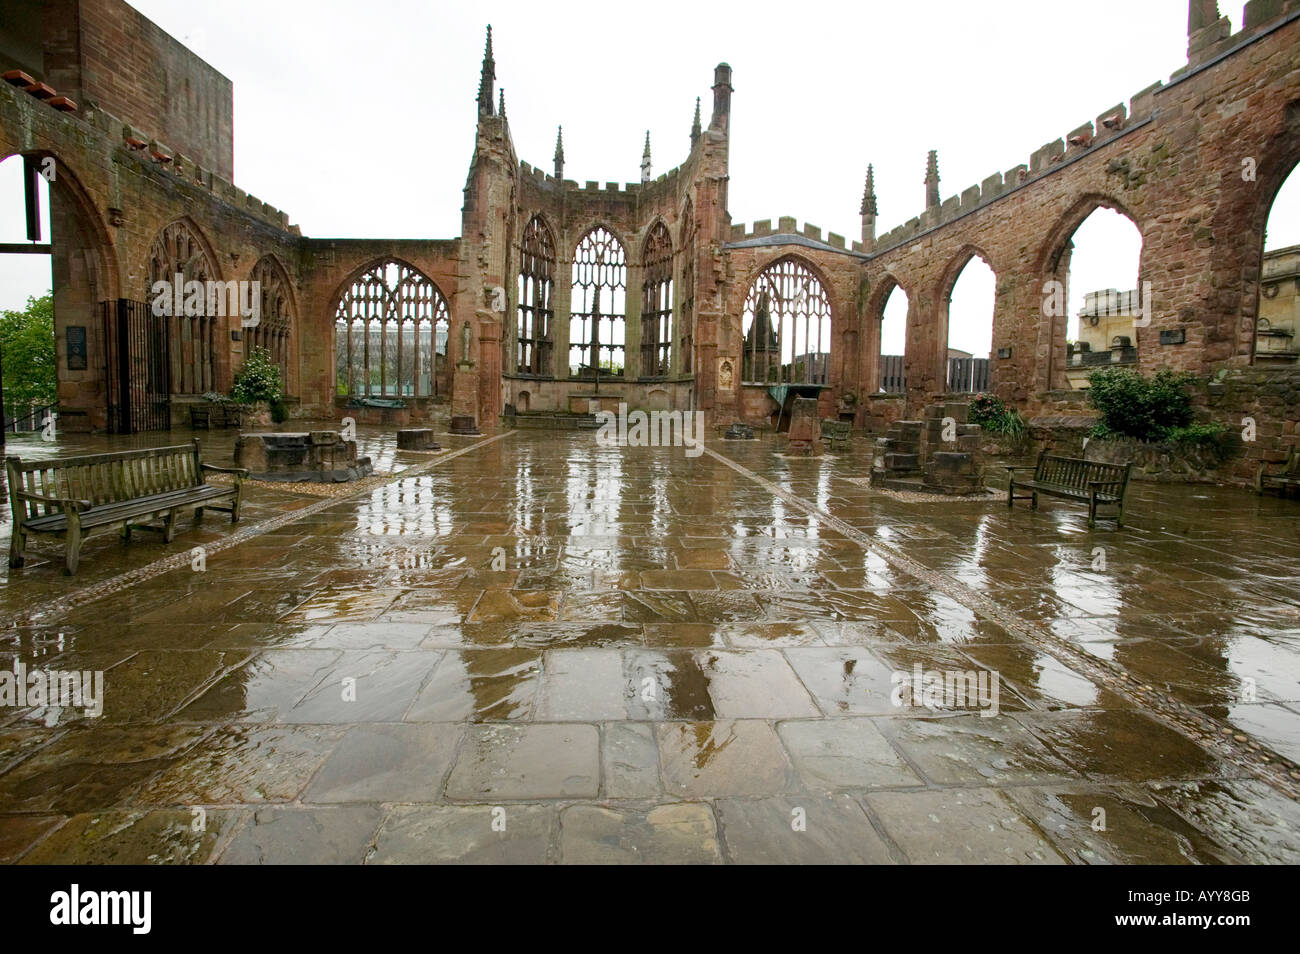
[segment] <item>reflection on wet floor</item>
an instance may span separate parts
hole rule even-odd
[[[1300,805],[1225,745],[1241,743],[1276,766],[1300,758],[1300,504],[1226,489],[1135,485],[1127,529],[1088,531],[1081,509],[1049,501],[1038,511],[1008,510],[998,498],[928,504],[874,491],[854,481],[869,468],[867,443],[817,461],[786,458],[772,439],[710,446],[743,469],[671,449],[600,448],[590,434],[519,432],[493,438],[447,438],[445,458],[397,451],[391,435],[361,428],[361,447],[393,481],[326,503],[276,488],[251,487],[242,525],[263,530],[209,556],[204,572],[156,561],[230,536],[230,526],[212,517],[168,547],[156,539],[87,541],[78,578],[65,578],[48,540],[0,585],[4,669],[104,672],[104,713],[98,720],[44,700],[0,707],[0,861],[47,862],[773,861],[1166,863],[1300,860]],[[997,676],[996,712],[956,692],[912,693],[925,682],[981,673]],[[9,447],[23,457],[124,448],[127,440],[90,437]],[[1214,734],[1180,729],[1162,714],[1159,698],[1213,719]],[[207,459],[230,458],[233,434],[202,435]],[[189,831],[192,807],[207,811],[207,832]],[[492,809],[505,805],[508,835],[491,829]],[[789,825],[796,807],[809,819],[802,833]],[[1110,819],[1104,832],[1092,827],[1097,807]]]

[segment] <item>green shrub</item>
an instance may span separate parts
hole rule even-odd
[[[263,348],[254,348],[248,356],[243,366],[237,374],[231,392],[231,397],[240,404],[251,404],[259,402],[266,402],[273,405],[283,399],[283,387],[280,368],[272,359],[268,350]]]
[[[1216,422],[1193,423],[1184,427],[1170,429],[1167,433],[1165,439],[1173,442],[1190,443],[1210,443],[1217,444],[1228,429],[1224,424]]]
[[[988,433],[1004,435],[1015,439],[1025,435],[1026,429],[1024,421],[1015,410],[1007,408],[1004,402],[994,394],[986,393],[979,393],[972,400],[970,406],[970,422],[979,425]]]
[[[1097,370],[1089,376],[1089,402],[1101,413],[1101,420],[1092,433],[1096,438],[1127,437],[1147,441],[1169,440],[1171,434],[1192,425],[1194,413],[1187,387],[1196,377],[1188,373],[1162,369],[1149,379],[1130,367]]]

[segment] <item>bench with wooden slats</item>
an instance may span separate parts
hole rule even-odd
[[[1089,527],[1095,527],[1099,506],[1115,507],[1118,511],[1112,516],[1122,528],[1126,491],[1132,464],[1119,465],[1050,455],[1044,450],[1033,467],[1023,466],[1009,467],[1008,508],[1018,499],[1031,499],[1031,508],[1036,509],[1038,494],[1086,502],[1089,506]],[[1034,474],[1028,478],[1016,478],[1017,471],[1030,471]],[[1031,491],[1017,496],[1016,489]]]
[[[1281,490],[1284,497],[1293,488],[1300,488],[1300,450],[1295,446],[1290,446],[1288,456],[1280,472],[1269,474],[1268,469],[1268,462],[1260,463],[1255,480],[1255,488],[1257,493],[1262,495],[1265,491],[1275,487]]]
[[[18,457],[7,457],[5,462],[13,526],[9,563],[12,568],[23,566],[28,534],[50,534],[65,540],[65,572],[72,575],[77,569],[82,540],[92,531],[118,526],[123,542],[129,542],[132,530],[157,530],[171,543],[179,515],[193,510],[196,525],[207,508],[231,513],[232,523],[238,521],[242,497],[242,478],[248,475],[247,469],[219,467],[201,462],[198,439],[183,445],[57,459],[24,461]],[[214,485],[205,483],[207,472],[234,474],[232,485]]]

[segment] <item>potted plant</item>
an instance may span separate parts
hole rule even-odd
[[[268,350],[263,348],[253,348],[236,376],[230,397],[237,403],[246,407],[243,419],[245,426],[270,427],[274,418],[277,422],[284,420],[283,386],[280,368],[272,359]]]

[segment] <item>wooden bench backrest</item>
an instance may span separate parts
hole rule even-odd
[[[1293,477],[1300,478],[1300,447],[1293,445],[1289,448],[1288,457],[1285,466],[1282,472],[1282,476]]]
[[[87,500],[96,505],[128,500],[195,486],[204,482],[199,459],[199,443],[197,439],[188,444],[76,457],[24,461],[17,457],[7,457],[5,463],[10,494],[11,512],[16,515],[24,511],[27,518],[62,512],[60,507],[31,501],[19,501],[13,491],[21,490],[43,496]]]
[[[1090,490],[1093,482],[1104,482],[1102,490],[1113,493],[1122,492],[1127,481],[1129,466],[1081,459],[1054,456],[1045,453],[1040,454],[1033,479],[1086,492]]]

